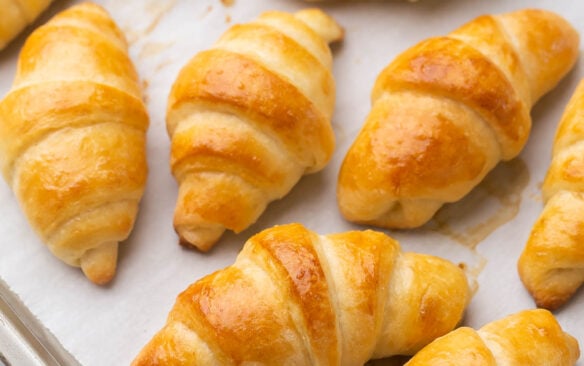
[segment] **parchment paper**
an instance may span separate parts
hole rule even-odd
[[[361,126],[370,107],[369,97],[375,76],[400,52],[427,37],[444,34],[480,14],[505,12],[526,7],[539,7],[559,12],[584,34],[584,3],[579,1],[525,0],[421,0],[415,3],[403,1],[306,3],[298,0],[160,0],[97,1],[109,11],[129,38],[131,55],[143,80],[151,121],[148,137],[149,178],[134,231],[129,240],[121,245],[117,277],[108,287],[99,287],[88,282],[79,270],[67,266],[52,256],[31,230],[6,183],[0,182],[0,275],[38,318],[83,365],[126,365],[163,324],[176,296],[190,284],[205,275],[231,264],[248,237],[272,225],[299,222],[322,234],[365,228],[345,222],[338,212],[335,198],[336,178],[342,159]],[[208,254],[181,248],[171,225],[177,189],[168,167],[169,143],[164,124],[164,114],[168,92],[179,70],[195,53],[208,47],[232,24],[251,20],[264,10],[296,10],[307,6],[319,6],[335,17],[346,29],[346,37],[343,43],[334,47],[337,103],[333,122],[337,140],[335,156],[322,172],[303,178],[288,196],[272,204],[257,223],[242,233],[225,235],[218,246]],[[584,71],[581,59],[574,70],[532,109],[533,129],[527,146],[518,158],[498,166],[477,189],[462,201],[446,206],[428,225],[416,230],[386,232],[400,240],[404,250],[431,253],[465,264],[470,278],[477,289],[463,324],[476,327],[520,310],[535,307],[517,276],[516,263],[528,237],[532,225],[542,208],[540,189],[550,158],[553,135],[562,112]],[[52,7],[0,55],[0,97],[8,91],[15,71],[17,55],[26,37],[33,28],[76,1],[56,0]],[[555,314],[565,329],[584,343],[583,295],[582,291]]]

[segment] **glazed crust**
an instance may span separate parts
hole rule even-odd
[[[68,264],[80,267],[91,281],[100,284],[108,282],[115,275],[118,243],[127,238],[133,226],[140,200],[143,193],[147,171],[145,156],[145,134],[148,124],[148,117],[143,103],[137,75],[127,53],[127,48],[123,35],[103,8],[90,3],[84,3],[64,11],[33,32],[26,42],[19,57],[17,73],[12,88],[0,104],[0,166],[31,226],[54,254]]]
[[[255,222],[270,202],[286,195],[302,175],[320,170],[327,164],[335,147],[331,121],[335,98],[335,87],[331,69],[332,59],[327,43],[343,37],[342,29],[329,17],[318,9],[307,9],[294,14],[278,12],[266,12],[253,22],[232,26],[211,49],[199,53],[180,71],[169,96],[167,115],[167,125],[171,143],[171,169],[179,184],[179,191],[174,218],[174,226],[183,244],[193,245],[201,250],[209,250],[226,229],[240,232]]]
[[[425,40],[401,54],[379,74],[372,92],[372,109],[361,131],[346,155],[339,174],[337,192],[339,207],[346,220],[390,228],[412,228],[425,224],[444,203],[458,201],[474,188],[497,163],[517,156],[525,144],[531,129],[530,108],[542,95],[553,87],[573,66],[577,58],[579,37],[571,25],[557,15],[543,10],[524,10],[501,15],[479,17],[446,36]]]
[[[580,353],[577,340],[562,330],[560,325],[549,311],[541,309],[535,310],[526,310],[506,317],[488,324],[477,331],[467,327],[461,327],[434,341],[417,353],[405,366],[458,366],[495,366],[499,365],[520,366],[527,365],[570,366],[575,365]]]
[[[518,262],[518,269],[521,279],[538,306],[553,310],[565,304],[576,292],[584,282],[584,221],[582,217],[584,206],[584,82],[581,81],[565,110],[557,129],[553,147],[552,159],[543,186],[543,192],[545,207],[533,227],[529,238]]]
[[[2,14],[0,17],[0,50],[4,49],[8,44],[30,24],[51,4],[52,0],[0,0],[0,9],[2,10]]]
[[[165,325],[140,352],[132,365],[234,365],[248,362],[269,365],[362,365],[369,359],[401,354],[412,354],[431,341],[454,328],[458,324],[471,297],[464,273],[451,262],[432,256],[401,252],[399,244],[384,234],[372,231],[355,231],[321,236],[296,223],[266,229],[249,239],[233,265],[199,280],[179,295]]]

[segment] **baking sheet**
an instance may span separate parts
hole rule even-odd
[[[7,185],[0,181],[0,276],[38,319],[82,365],[127,365],[141,348],[163,324],[177,294],[202,276],[231,264],[247,238],[259,231],[277,224],[299,222],[322,234],[364,228],[344,221],[338,212],[335,199],[336,178],[341,161],[369,111],[369,95],[376,76],[397,54],[424,38],[444,34],[480,14],[505,12],[526,7],[538,7],[556,11],[565,17],[584,34],[584,3],[578,1],[524,0],[441,0],[358,2],[352,1],[308,3],[297,0],[163,0],[133,0],[123,1],[96,1],[107,8],[129,39],[131,55],[142,78],[151,120],[148,138],[149,179],[135,228],[129,240],[121,245],[117,277],[108,287],[98,287],[89,283],[78,269],[68,267],[53,257],[31,230]],[[232,24],[251,20],[264,10],[297,10],[307,6],[319,6],[335,17],[347,31],[344,42],[333,47],[335,59],[334,72],[337,83],[337,103],[333,122],[338,145],[332,160],[322,172],[303,178],[287,197],[272,204],[256,224],[238,235],[227,233],[213,251],[206,254],[180,247],[172,227],[172,216],[178,188],[168,169],[169,144],[164,125],[164,112],[169,89],[180,68],[197,52],[208,47]],[[385,231],[399,240],[405,250],[435,254],[466,265],[469,276],[477,289],[463,324],[475,327],[534,305],[518,278],[515,265],[541,207],[540,189],[550,158],[553,135],[564,107],[584,72],[582,58],[573,71],[532,109],[533,129],[527,146],[517,159],[500,165],[465,199],[442,209],[434,220],[422,228],[408,231]],[[584,344],[583,294],[581,290],[567,306],[555,312],[562,326]],[[0,97],[8,91],[14,74],[18,52],[30,28],[0,55]],[[35,24],[39,24],[76,1],[58,0]]]

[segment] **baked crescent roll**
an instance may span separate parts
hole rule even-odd
[[[139,353],[131,365],[224,365],[247,364],[279,365],[363,365],[367,360],[399,354],[412,354],[437,337],[447,333],[459,323],[470,297],[467,281],[461,269],[449,261],[428,255],[401,252],[399,244],[384,234],[372,231],[355,231],[320,236],[299,224],[289,224],[264,230],[247,241],[233,265],[197,281],[179,295],[165,325]]]
[[[337,197],[340,210],[348,221],[390,228],[413,228],[425,224],[444,203],[457,201],[471,191],[499,161],[512,159],[523,149],[531,129],[530,108],[545,93],[554,87],[575,64],[579,47],[579,36],[572,26],[561,17],[548,11],[529,9],[498,15],[480,16],[446,36],[425,40],[401,54],[378,76],[372,92],[372,109],[361,131],[346,155],[338,177]]]
[[[534,225],[531,234],[518,262],[518,268],[521,280],[534,298],[537,305],[552,310],[566,303],[584,282],[584,105],[584,81],[582,81],[569,102],[563,115],[555,135],[552,160],[542,188],[545,206],[540,216]]]
[[[182,244],[190,244],[204,251],[210,249],[226,229],[240,232],[255,222],[270,202],[286,195],[302,176],[322,169],[330,159],[334,148],[334,137],[331,122],[335,99],[335,85],[331,69],[332,57],[327,43],[341,39],[344,32],[331,17],[316,9],[307,9],[294,14],[273,11],[265,13],[253,22],[232,26],[211,49],[199,53],[181,70],[169,96],[167,115],[167,126],[171,142],[171,169],[180,186],[174,217],[174,226]]]
[[[560,325],[549,311],[541,309],[523,311],[490,323],[486,325],[477,331],[467,327],[461,327],[434,341],[417,353],[405,366],[446,366],[494,366],[501,365],[512,366],[568,366],[575,365],[580,353],[577,340],[562,330]]]
[[[115,273],[119,242],[127,238],[133,226],[146,179],[145,133],[148,125],[148,117],[143,102],[136,72],[127,54],[127,46],[122,34],[104,9],[90,2],[70,8],[57,15],[45,25],[36,29],[27,40],[19,57],[16,76],[11,90],[0,103],[0,166],[5,179],[11,188],[31,225],[55,256],[73,266],[79,266],[91,281],[100,284],[108,282]]]
[[[24,28],[35,20],[50,4],[53,0],[0,0],[0,7],[1,11],[0,20],[0,50],[4,49],[10,41],[14,39]]]

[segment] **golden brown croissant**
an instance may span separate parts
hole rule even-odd
[[[101,284],[109,281],[115,275],[118,243],[127,238],[133,226],[146,179],[145,140],[148,119],[136,73],[127,53],[127,48],[123,35],[106,12],[99,6],[87,3],[70,8],[57,15],[45,25],[35,30],[27,40],[21,52],[13,87],[0,103],[0,164],[4,176],[19,202],[32,227],[55,255],[68,264],[81,267],[91,281]]]
[[[327,43],[341,38],[344,32],[329,16],[317,9],[306,9],[293,15],[281,12],[267,12],[251,23],[236,25],[229,29],[211,49],[199,53],[181,70],[170,94],[167,113],[167,126],[171,141],[171,169],[180,186],[173,224],[182,244],[191,244],[204,251],[208,250],[219,238],[226,228],[238,232],[253,224],[269,203],[286,195],[303,174],[319,171],[328,163],[334,148],[334,136],[330,122],[335,100],[335,86],[331,69],[332,57]]]
[[[320,236],[297,223],[266,229],[249,239],[233,265],[206,277],[193,284],[179,296],[164,326],[143,349],[132,365],[231,365],[247,363],[269,365],[362,365],[370,358],[379,358],[397,354],[412,354],[437,337],[451,331],[460,320],[470,297],[468,285],[462,270],[446,260],[427,255],[401,252],[398,243],[382,233],[371,231],[356,231]]]
[[[561,16],[542,10],[523,10],[496,16],[481,16],[446,36],[428,39],[401,54],[379,75],[372,93],[372,109],[363,127],[346,156],[339,173],[337,194],[339,207],[345,218],[351,221],[392,228],[408,228],[420,226],[427,222],[443,204],[459,200],[475,187],[500,160],[508,160],[518,155],[526,142],[531,128],[530,107],[545,93],[553,87],[574,65],[578,53],[579,35]]]
[[[567,106],[557,130],[554,143],[552,160],[543,185],[544,209],[534,226],[518,263],[518,268],[521,280],[534,298],[537,305],[552,310],[566,303],[584,282],[584,111],[584,81],[582,81]]]
[[[1,12],[0,19],[0,50],[4,49],[8,43],[18,35],[24,28],[35,20],[50,4],[53,0],[0,0],[0,8]]]
[[[569,366],[574,365],[579,357],[579,346],[577,340],[562,330],[560,325],[549,311],[542,309],[525,310],[490,323],[486,325],[477,331],[467,327],[461,327],[444,336],[437,339],[417,353],[405,366],[441,366],[445,365],[456,366],[495,366],[499,365],[520,366],[534,365],[551,366]]]

